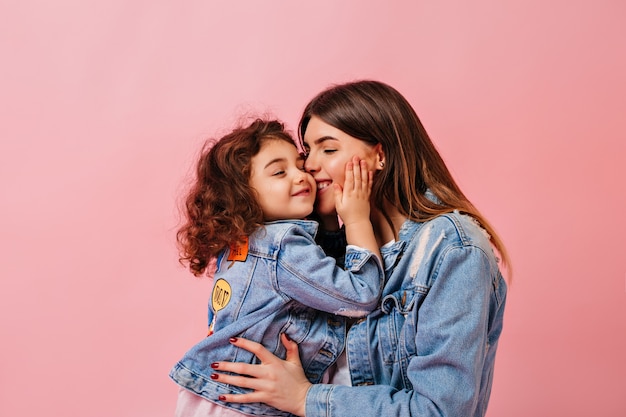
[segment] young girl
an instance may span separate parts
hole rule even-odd
[[[195,275],[215,275],[209,307],[209,335],[185,354],[170,372],[170,377],[181,386],[176,414],[182,416],[251,414],[269,416],[287,415],[262,403],[235,404],[219,401],[224,395],[247,392],[215,380],[210,364],[218,360],[257,363],[255,356],[230,344],[232,338],[241,337],[259,342],[278,357],[285,357],[285,349],[279,340],[282,334],[299,344],[304,370],[311,383],[321,382],[326,372],[344,349],[346,332],[345,317],[364,317],[377,306],[383,282],[379,250],[369,218],[369,201],[373,174],[356,158],[346,164],[344,186],[333,189],[338,214],[344,222],[347,242],[344,270],[314,242],[318,223],[303,219],[313,211],[317,186],[311,175],[304,171],[304,161],[291,137],[280,122],[257,120],[247,127],[234,130],[202,153],[197,168],[197,180],[186,200],[186,222],[177,235],[182,254],[181,258]]]

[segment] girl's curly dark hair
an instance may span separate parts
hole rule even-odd
[[[242,236],[248,236],[263,224],[263,214],[254,190],[248,185],[251,172],[251,160],[260,150],[263,142],[268,139],[283,140],[296,146],[292,137],[285,129],[281,121],[256,119],[249,126],[238,128],[220,139],[213,139],[206,142],[202,150],[196,169],[196,178],[185,200],[183,211],[184,223],[176,234],[180,255],[179,260],[183,265],[188,264],[190,271],[196,276],[202,275],[222,251],[241,240]]]

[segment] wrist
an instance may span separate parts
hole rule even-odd
[[[306,404],[307,396],[309,391],[313,385],[309,383],[304,391],[304,395],[302,397],[297,410],[295,410],[294,414],[300,417],[306,417]]]

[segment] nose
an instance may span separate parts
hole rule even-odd
[[[304,167],[305,171],[311,174],[313,174],[319,171],[319,167],[314,157],[309,153],[306,158],[304,162]]]
[[[300,184],[304,182],[305,182],[307,175],[310,175],[305,172],[305,171],[298,169],[295,175],[294,176],[294,183],[296,184]]]

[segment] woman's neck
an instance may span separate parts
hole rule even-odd
[[[392,205],[385,201],[384,206],[385,211],[391,219],[393,225],[393,229],[381,211],[373,207],[372,208],[370,217],[376,238],[378,243],[381,247],[391,241],[398,240],[398,232],[408,217],[403,215]]]

